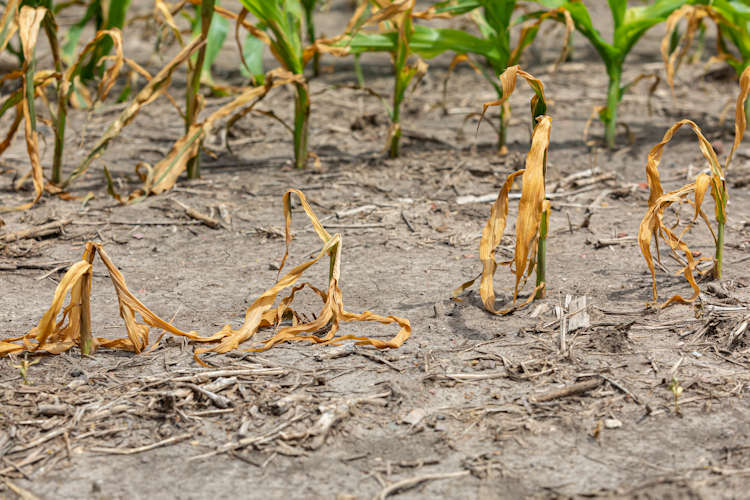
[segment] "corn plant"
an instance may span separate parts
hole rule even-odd
[[[307,35],[307,42],[312,45],[317,39],[314,18],[314,12],[319,0],[300,0],[304,11],[305,24]],[[313,56],[313,75],[317,77],[320,72],[320,54],[316,51]]]
[[[16,117],[0,147],[0,153],[7,148],[21,121],[24,120],[27,150],[31,165],[31,175],[35,190],[35,200],[20,207],[2,207],[2,209],[15,208],[28,208],[38,200],[44,190],[54,193],[60,192],[68,104],[82,87],[81,76],[90,63],[92,54],[101,49],[103,40],[109,41],[109,47],[114,49],[114,56],[104,56],[107,62],[98,60],[95,66],[103,71],[98,77],[99,81],[97,99],[104,99],[112,88],[123,64],[121,32],[116,28],[99,31],[67,65],[59,41],[59,32],[53,11],[43,6],[32,8],[16,0],[7,3],[0,24],[0,49],[5,48],[17,30],[24,60],[20,70],[6,75],[6,80],[18,76],[23,80],[23,88],[6,96],[0,103],[0,116],[12,109],[16,108]],[[44,94],[45,87],[53,82],[57,83],[56,110],[51,106],[48,99],[44,99],[54,133],[54,150],[49,184],[45,184],[39,153],[36,125],[40,112],[35,103],[37,96]],[[40,31],[45,34],[49,42],[54,69],[37,69],[36,47]]]
[[[493,87],[499,100],[503,98],[503,90],[498,78],[507,68],[518,64],[523,52],[535,39],[541,24],[544,20],[559,17],[565,21],[567,29],[563,46],[563,57],[567,50],[569,35],[572,29],[572,20],[563,8],[537,12],[532,16],[523,16],[514,20],[513,15],[518,3],[514,0],[501,1],[487,0],[458,0],[438,3],[435,9],[436,14],[445,14],[456,15],[468,13],[481,34],[480,40],[473,40],[463,46],[456,44],[452,50],[460,55],[472,54],[482,57],[484,64],[477,65],[482,75]],[[501,106],[499,120],[496,128],[498,139],[498,152],[506,152],[507,125],[510,114],[506,112],[507,106]],[[518,23],[522,25],[515,48],[511,42],[511,28]],[[532,22],[524,22],[529,18]]]
[[[295,85],[296,92],[295,101],[293,133],[295,164],[297,168],[305,167],[308,157],[308,144],[310,105],[309,89],[304,77],[304,68],[311,54],[305,54],[301,33],[303,10],[300,0],[241,0],[243,7],[258,20],[258,25],[251,26],[252,34],[269,46],[273,55],[285,70],[301,77]]]
[[[215,94],[220,95],[226,95],[214,81],[211,70],[221,49],[225,42],[228,34],[230,23],[228,19],[220,15],[213,15],[209,24],[208,32],[205,35],[206,42],[203,67],[201,69],[201,75],[200,79],[201,83],[210,87]],[[205,18],[212,15],[208,10],[210,10],[218,11],[219,1],[212,2],[202,2],[195,6],[195,13],[190,18],[193,37],[203,36],[203,26]],[[199,54],[190,59],[194,65],[197,61]]]
[[[649,208],[641,223],[638,238],[641,251],[652,275],[653,300],[656,304],[658,299],[653,258],[651,251],[651,240],[656,241],[657,261],[660,261],[658,242],[659,238],[665,241],[675,256],[678,251],[684,254],[683,267],[681,271],[693,289],[693,294],[689,299],[676,295],[668,299],[661,307],[674,303],[688,303],[693,301],[701,294],[694,276],[699,261],[710,257],[697,260],[683,238],[700,216],[711,233],[715,244],[715,252],[711,274],[717,280],[722,274],[724,244],[728,194],[725,179],[725,175],[735,152],[741,141],[747,126],[745,110],[745,103],[750,93],[750,68],[746,68],[740,78],[740,92],[736,102],[735,127],[735,138],[724,165],[722,166],[713,147],[696,124],[689,120],[683,120],[674,124],[665,134],[662,140],[649,153],[646,171],[650,191]],[[677,131],[684,126],[690,127],[696,135],[701,152],[708,163],[708,173],[700,173],[694,182],[673,191],[665,193],[660,182],[659,165],[664,149]],[[686,228],[679,235],[673,231],[674,227],[664,222],[664,211],[673,204],[690,204],[693,209],[693,216]],[[708,191],[714,200],[715,206],[716,232],[701,207]]]
[[[746,2],[735,0],[693,0],[692,4],[685,5],[671,14],[667,20],[666,33],[661,45],[662,56],[665,63],[667,78],[670,87],[674,87],[674,74],[690,48],[697,32],[705,31],[706,21],[711,20],[717,28],[717,48],[718,58],[727,62],[739,76],[750,63],[750,6]],[[686,27],[680,41],[678,28],[681,20],[686,20]],[[750,107],[745,105],[746,112],[750,112]],[[733,46],[734,50],[729,47],[728,42]]]
[[[340,271],[342,256],[342,235],[328,233],[312,210],[303,193],[297,190],[290,190],[283,195],[283,208],[286,225],[286,249],[279,268],[284,268],[292,241],[291,224],[291,195],[297,196],[316,233],[322,242],[322,246],[315,256],[288,271],[254,301],[246,311],[243,324],[235,330],[229,323],[213,335],[202,336],[192,331],[183,331],[161,318],[141,302],[128,288],[124,277],[99,243],[87,242],[81,260],[72,265],[57,285],[51,304],[36,326],[24,335],[0,339],[0,357],[15,353],[44,352],[58,354],[78,346],[83,354],[93,353],[100,347],[142,352],[149,346],[149,328],[153,327],[187,339],[195,343],[216,345],[196,349],[194,355],[197,362],[206,365],[198,356],[206,352],[225,353],[250,340],[264,327],[274,327],[272,336],[248,351],[264,351],[282,342],[303,341],[318,344],[333,344],[352,339],[359,345],[369,345],[379,349],[400,347],[411,335],[410,320],[391,315],[383,316],[369,312],[353,313],[345,310],[340,281]],[[94,337],[91,332],[91,277],[96,255],[106,268],[113,285],[127,334],[126,338],[110,338]],[[337,335],[340,325],[349,322],[372,322],[395,325],[399,331],[388,340],[357,335]],[[291,307],[296,294],[306,287],[312,290],[323,302],[320,313],[311,320],[307,320]],[[328,256],[329,261],[327,292],[306,283],[297,284],[304,273],[315,264]],[[294,319],[291,326],[280,327],[283,319]],[[19,368],[24,376],[31,363],[23,363]],[[327,326],[331,326],[322,337],[318,333]],[[275,306],[275,302],[283,292],[288,292]]]
[[[471,51],[480,51],[492,57],[493,47],[479,38],[459,30],[431,28],[413,23],[415,17],[421,15],[413,12],[414,1],[394,2],[387,0],[372,0],[372,16],[364,19],[364,8],[357,12],[350,23],[347,34],[336,42],[337,46],[345,49],[344,54],[354,54],[358,65],[359,55],[369,52],[386,52],[391,55],[394,72],[394,89],[390,106],[385,104],[391,123],[386,146],[390,157],[396,157],[400,154],[401,122],[401,108],[408,88],[414,76],[423,76],[428,66],[421,60],[431,58],[449,50],[465,53]],[[367,25],[373,25],[382,22],[381,26],[372,32],[362,29]],[[409,65],[409,58],[413,55],[419,56],[417,61]],[[363,82],[361,71],[357,69],[358,80],[361,86]]]
[[[525,48],[533,42],[542,21],[556,14],[566,15],[563,10],[542,14],[528,23],[511,20],[516,6],[516,0],[501,2],[491,0],[454,0],[447,2],[439,2],[425,12],[412,12],[412,30],[405,39],[396,29],[373,32],[357,32],[349,39],[340,43],[347,46],[356,57],[365,52],[385,51],[394,55],[394,61],[399,61],[396,57],[403,45],[402,39],[408,42],[408,51],[427,61],[445,52],[456,53],[452,67],[460,60],[470,55],[480,57],[484,64],[473,64],[496,91],[499,100],[503,96],[499,78],[506,68],[517,64]],[[478,27],[481,36],[475,36],[464,31],[445,28],[437,28],[416,23],[421,19],[457,17],[468,13]],[[510,116],[505,112],[507,105],[500,108],[500,121],[496,128],[498,135],[498,151],[505,151],[507,121]],[[516,22],[524,24],[519,35],[517,44],[514,48],[511,43],[511,29]],[[394,108],[388,108],[389,116],[398,115],[396,108],[398,92],[394,91]],[[396,89],[403,90],[403,84]]]
[[[185,127],[186,133],[190,130],[191,126],[197,121],[198,115],[202,107],[199,93],[200,89],[201,79],[204,73],[204,66],[210,67],[211,60],[206,65],[206,55],[208,42],[200,47],[190,72],[186,95]],[[200,40],[209,40],[211,33],[211,27],[214,16],[214,0],[203,0],[199,6],[201,23]],[[188,178],[193,179],[200,177],[200,149],[198,147],[194,156],[188,161],[187,170]],[[217,43],[216,38],[213,43]],[[215,57],[215,52],[211,55]]]
[[[551,118],[545,115],[547,106],[542,82],[515,65],[504,71],[500,78],[504,96],[500,100],[484,104],[482,117],[490,106],[503,106],[514,90],[517,78],[523,77],[534,92],[531,102],[532,123],[534,127],[529,151],[524,169],[513,172],[507,178],[491,208],[490,215],[483,231],[480,246],[480,258],[483,268],[481,274],[480,295],[486,310],[494,314],[507,314],[515,310],[520,286],[536,270],[536,287],[522,307],[537,298],[543,297],[546,287],[546,243],[549,227],[550,202],[546,200],[545,187],[546,168],[551,126]],[[501,240],[507,223],[509,194],[517,177],[522,176],[522,190],[516,223],[516,242],[513,260],[502,264],[510,265],[515,275],[513,306],[504,310],[496,310],[493,278],[499,263],[495,260],[495,251]],[[455,299],[465,290],[474,284],[476,278],[461,285],[453,293]]]
[[[358,57],[362,52],[385,51],[391,54],[394,73],[394,87],[391,106],[386,106],[391,123],[386,146],[391,158],[399,157],[400,152],[400,140],[402,135],[401,122],[401,107],[412,79],[417,75],[422,76],[426,73],[427,65],[420,59],[409,65],[409,60],[413,53],[412,42],[416,32],[413,20],[413,10],[416,0],[407,0],[399,2],[391,0],[371,0],[371,17],[366,19],[362,7],[358,10],[350,23],[353,32],[337,43]],[[360,30],[367,24],[373,24],[382,23],[376,32],[365,33]]]
[[[627,0],[608,0],[614,28],[614,35],[611,43],[606,42],[594,25],[584,3],[577,0],[536,0],[536,2],[550,9],[564,8],[570,15],[577,31],[587,38],[601,58],[606,68],[609,81],[606,107],[598,114],[605,126],[605,139],[607,146],[612,149],[615,145],[618,105],[629,85],[622,85],[623,66],[628,54],[641,37],[652,27],[665,21],[670,14],[686,2],[686,0],[657,0],[648,5],[632,7],[628,7]]]
[[[67,31],[61,55],[65,64],[72,64],[80,37],[84,28],[93,22],[96,31],[117,29],[121,31],[125,24],[127,12],[130,4],[130,0],[93,0],[88,2],[84,16]],[[108,38],[101,38],[91,52],[84,63],[80,73],[80,78],[85,83],[101,77],[106,69],[103,63],[103,58],[109,55],[114,46],[112,40]],[[54,9],[55,14],[59,13],[60,6]]]

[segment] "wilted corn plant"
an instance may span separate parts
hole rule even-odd
[[[346,36],[336,40],[336,46],[342,49],[342,55],[351,53],[357,56],[365,52],[384,51],[390,53],[394,72],[394,86],[391,105],[386,107],[391,123],[386,142],[386,147],[392,159],[400,155],[400,140],[402,135],[401,120],[401,107],[410,83],[415,76],[421,77],[427,72],[427,65],[418,57],[413,64],[409,64],[409,60],[413,53],[412,42],[416,32],[413,20],[415,0],[367,0],[360,5],[349,24]],[[362,31],[367,25],[378,25],[375,32]],[[370,11],[369,18],[367,14],[368,7]]]
[[[93,22],[96,33],[103,30],[113,30],[121,31],[125,25],[127,12],[130,5],[130,0],[110,0],[106,2],[99,0],[89,0],[86,4],[85,14],[81,19],[68,29],[65,35],[65,42],[62,47],[61,54],[63,61],[69,65],[73,63],[78,43],[84,28]],[[97,42],[82,65],[80,76],[81,81],[85,84],[97,78],[101,78],[106,70],[104,60],[111,52],[114,47],[114,42],[108,38],[100,38]],[[62,8],[75,4],[73,2],[66,2],[54,6],[53,10],[57,16]]]
[[[683,238],[700,216],[713,236],[715,244],[715,254],[711,271],[714,278],[719,279],[722,273],[725,226],[727,218],[727,207],[728,193],[725,180],[725,174],[730,165],[733,156],[743,137],[747,124],[744,106],[750,92],[750,67],[742,73],[740,80],[740,91],[736,104],[735,129],[735,138],[723,168],[719,161],[715,150],[695,123],[689,120],[683,120],[674,124],[665,134],[662,140],[649,153],[646,171],[650,191],[649,208],[641,223],[638,238],[641,251],[652,275],[653,297],[654,304],[658,302],[658,298],[653,257],[651,251],[651,240],[655,241],[657,253],[657,261],[661,262],[658,244],[659,238],[663,239],[676,256],[678,251],[684,253],[684,266],[677,274],[683,274],[693,289],[693,295],[686,299],[677,294],[659,306],[664,307],[672,303],[688,303],[694,301],[701,293],[693,275],[700,260],[711,259],[707,257],[696,260]],[[659,165],[665,147],[677,131],[684,125],[689,126],[696,134],[699,147],[708,164],[708,173],[700,173],[694,182],[665,194],[660,182]],[[675,226],[669,226],[663,221],[665,210],[673,204],[688,204],[693,206],[693,215],[687,226],[679,235],[673,231]],[[716,233],[701,207],[706,194],[709,190],[715,204]]]
[[[594,25],[584,3],[578,0],[534,0],[549,9],[565,9],[572,17],[576,30],[588,39],[601,58],[606,68],[609,81],[606,107],[600,111],[599,116],[605,126],[605,139],[608,147],[612,149],[615,145],[618,106],[624,94],[631,84],[622,85],[623,65],[628,54],[641,37],[652,27],[665,21],[670,14],[686,2],[686,0],[656,0],[652,4],[627,8],[627,0],[608,0],[614,27],[613,43],[606,42]]]
[[[518,3],[514,0],[499,2],[494,0],[451,0],[436,4],[434,11],[436,15],[444,14],[455,15],[468,13],[483,37],[477,40],[468,40],[463,45],[455,44],[452,49],[458,54],[451,66],[459,62],[461,57],[471,53],[484,58],[484,64],[472,64],[495,89],[498,99],[503,99],[502,87],[497,81],[506,68],[518,64],[524,51],[535,39],[541,24],[545,20],[560,17],[565,21],[566,29],[559,61],[563,60],[567,52],[569,36],[574,28],[569,12],[563,8],[535,12],[531,15],[514,20],[512,17]],[[499,120],[495,128],[498,136],[498,152],[503,153],[507,151],[506,145],[507,125],[510,117],[507,111],[507,103],[500,107]],[[522,25],[515,48],[511,43],[511,28],[518,23]],[[523,22],[527,17],[529,22]]]
[[[523,306],[538,298],[543,297],[546,286],[546,242],[549,226],[550,202],[546,200],[545,187],[546,167],[551,125],[551,118],[546,115],[546,99],[542,82],[517,66],[512,66],[502,73],[500,79],[503,91],[503,98],[497,101],[484,104],[483,115],[490,106],[502,106],[514,91],[517,78],[523,77],[535,93],[531,100],[531,110],[533,129],[530,149],[526,159],[525,168],[514,172],[509,175],[499,193],[496,202],[492,205],[489,218],[484,228],[480,244],[480,257],[483,267],[481,274],[480,295],[486,309],[493,314],[507,314],[517,309],[516,303],[519,289],[532,272],[536,271],[536,286]],[[517,177],[522,175],[522,189],[516,224],[516,243],[513,261],[498,263],[495,258],[495,250],[500,243],[507,222],[509,193]],[[509,265],[515,276],[515,282],[512,307],[499,311],[495,308],[494,275],[498,265]],[[453,294],[454,298],[475,283],[476,278],[457,287]]]
[[[323,245],[317,256],[294,267],[255,300],[247,310],[243,325],[235,330],[228,324],[214,335],[203,337],[194,332],[185,332],[163,320],[144,305],[128,289],[124,278],[100,244],[88,242],[81,261],[72,266],[59,282],[50,307],[37,325],[25,335],[0,340],[0,356],[20,352],[44,352],[58,354],[78,345],[84,354],[91,353],[100,347],[142,352],[149,346],[149,327],[158,328],[198,343],[219,343],[215,346],[196,349],[194,359],[203,364],[198,355],[207,352],[225,353],[251,339],[263,327],[275,327],[276,331],[271,337],[248,351],[263,351],[285,341],[306,341],[319,344],[333,344],[347,340],[355,340],[358,345],[369,345],[379,348],[398,348],[410,337],[411,327],[408,320],[394,316],[381,316],[368,312],[358,314],[345,311],[339,282],[342,253],[342,238],[340,234],[329,235],[313,212],[302,192],[290,189],[283,197],[284,214],[286,226],[286,250],[279,268],[283,268],[288,256],[291,240],[291,195],[297,195]],[[90,302],[92,266],[97,253],[107,269],[117,296],[120,314],[125,323],[127,338],[110,339],[92,336],[90,316]],[[351,335],[336,336],[340,322],[373,322],[398,325],[399,331],[389,340]],[[296,294],[307,287],[323,300],[322,310],[313,321],[306,321],[291,306]],[[308,283],[296,284],[305,271],[327,255],[329,259],[328,291],[319,289]],[[274,307],[277,298],[286,289],[290,293]],[[330,329],[322,336],[318,333],[330,325]],[[280,327],[283,321],[291,321],[291,325]],[[136,314],[141,316],[142,324],[137,321]],[[64,306],[68,293],[71,298]]]
[[[739,76],[750,63],[750,9],[746,2],[730,0],[715,1],[711,0],[693,0],[694,4],[684,5],[670,15],[666,23],[666,33],[661,44],[661,52],[666,68],[667,80],[671,88],[674,88],[674,75],[680,64],[689,51],[696,34],[705,28],[706,21],[710,19],[717,27],[717,58],[727,62]],[[686,26],[680,38],[679,27],[684,19]],[[727,40],[737,49],[733,52],[727,44]],[[750,107],[745,104],[746,113],[750,112]]]
[[[16,115],[0,148],[0,154],[7,148],[19,125],[22,117],[25,123],[27,150],[31,165],[31,175],[36,195],[32,202],[16,207],[0,207],[0,210],[29,208],[40,198],[44,190],[58,195],[65,184],[61,182],[68,103],[81,101],[74,96],[85,96],[90,105],[88,94],[83,85],[81,75],[91,63],[92,54],[102,50],[102,43],[105,39],[110,42],[101,60],[96,63],[98,84],[96,100],[103,100],[113,87],[125,60],[123,55],[121,34],[117,28],[101,30],[66,64],[60,47],[58,27],[53,12],[45,7],[34,8],[24,5],[19,8],[19,0],[12,0],[6,4],[6,8],[0,21],[0,50],[4,49],[13,35],[18,32],[24,61],[20,70],[6,74],[3,79],[21,78],[24,82],[22,88],[5,97],[0,103],[0,116],[15,107]],[[39,152],[36,124],[41,115],[35,100],[39,98],[45,103],[54,133],[54,150],[49,183],[45,183]],[[36,45],[42,29],[49,42],[54,69],[37,70]],[[57,85],[56,106],[54,111],[43,89],[54,81]],[[110,47],[114,49],[114,55],[108,55]],[[29,176],[23,176],[22,182]]]
[[[424,11],[411,13],[412,32],[408,37],[408,51],[422,59],[431,59],[445,52],[455,52],[456,56],[451,64],[451,70],[459,61],[468,60],[495,88],[498,98],[502,99],[502,87],[498,82],[499,77],[507,67],[517,64],[523,51],[535,38],[541,23],[557,14],[564,16],[568,14],[563,8],[552,12],[540,13],[530,21],[523,24],[516,47],[511,47],[511,28],[514,23],[511,18],[516,6],[516,1],[497,2],[490,0],[451,0],[438,3]],[[359,31],[338,43],[345,46],[356,56],[366,52],[388,52],[395,55],[403,44],[400,32],[386,26],[375,32]],[[481,38],[459,29],[439,28],[416,23],[420,21],[436,18],[451,18],[470,13],[478,28]],[[496,129],[498,136],[498,151],[504,152],[507,121],[510,115],[505,113],[507,104],[500,109],[501,120]],[[484,64],[476,64],[468,55],[479,56],[484,60]],[[397,103],[398,92],[394,92],[394,108]],[[565,39],[573,28],[571,20]],[[388,107],[389,116],[393,115],[392,108]],[[401,95],[397,105],[404,99]]]

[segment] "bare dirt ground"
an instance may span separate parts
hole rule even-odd
[[[485,313],[475,290],[460,303],[449,300],[454,287],[479,273],[478,244],[490,203],[458,203],[462,196],[496,194],[507,174],[522,165],[529,138],[526,88],[516,92],[508,156],[496,157],[491,128],[463,118],[494,97],[489,87],[467,68],[450,77],[446,102],[440,98],[448,60],[437,60],[406,106],[403,158],[388,161],[382,151],[389,124],[381,105],[364,92],[340,87],[354,82],[349,61],[323,60],[332,70],[313,82],[312,148],[322,159],[321,169],[291,169],[291,138],[280,124],[257,114],[243,120],[227,138],[231,154],[214,139],[215,158],[204,156],[203,178],[132,206],[121,206],[107,195],[101,165],[111,168],[123,193],[138,186],[132,169],[138,161],[156,162],[183,131],[175,110],[163,99],[146,109],[74,188],[73,194],[97,196],[86,203],[46,198],[29,212],[3,215],[2,235],[54,221],[70,221],[55,235],[0,244],[0,336],[7,337],[30,331],[48,307],[57,282],[90,239],[102,243],[140,301],[179,327],[209,335],[228,322],[239,326],[248,305],[274,282],[283,250],[281,196],[289,187],[303,189],[330,230],[343,235],[342,289],[348,310],[398,315],[410,319],[414,335],[398,350],[283,344],[261,354],[238,351],[204,358],[213,368],[205,369],[193,361],[193,346],[167,335],[144,355],[104,350],[84,359],[76,349],[59,356],[35,356],[24,381],[18,368],[24,357],[0,358],[0,498],[31,494],[43,498],[385,498],[543,498],[562,497],[737,498],[745,495],[750,467],[749,409],[750,343],[746,332],[750,198],[746,184],[750,150],[742,145],[728,179],[731,194],[723,281],[701,284],[703,293],[695,305],[648,311],[652,283],[635,238],[648,198],[644,169],[648,152],[672,122],[688,116],[698,122],[724,156],[733,141],[733,123],[719,121],[723,106],[737,97],[737,81],[708,77],[699,65],[686,67],[679,73],[675,103],[664,84],[656,91],[649,114],[645,86],[626,96],[620,110],[635,142],[622,135],[614,152],[583,142],[582,131],[593,107],[605,101],[606,77],[594,54],[579,36],[572,61],[551,73],[556,32],[524,61],[524,68],[545,82],[554,119],[548,167],[552,207],[547,298],[506,318]],[[96,336],[117,337],[126,335],[105,268],[95,267],[91,308]],[[677,188],[705,167],[692,136],[684,132],[668,148],[661,168],[666,188]],[[71,117],[68,168],[72,168],[120,109],[113,105]],[[0,162],[2,204],[20,203],[31,195],[12,190],[14,176],[28,168],[21,136]],[[568,297],[588,297],[589,326],[568,332],[562,348],[559,309]],[[660,70],[657,27],[631,55],[627,77]],[[294,222],[293,262],[301,262],[320,248],[301,211]],[[662,298],[691,291],[667,256],[657,275]],[[391,85],[387,58],[363,57],[368,85],[387,93]],[[206,213],[229,213],[224,229],[212,229],[186,216],[175,200]],[[290,92],[280,88],[260,106],[290,117]],[[331,32],[346,19],[345,5],[336,4],[320,21]],[[395,329],[346,324],[344,333],[390,337]],[[496,278],[499,302],[511,300],[512,275],[501,269]],[[705,228],[696,228],[692,248],[710,256],[713,244]],[[218,78],[240,85],[239,73],[227,64],[216,71]],[[328,268],[320,263],[307,278],[324,287]],[[302,297],[302,311],[317,313],[314,297]],[[675,407],[673,379],[684,389]],[[594,167],[599,172],[574,179],[571,175]],[[602,126],[594,122],[590,139],[600,138]],[[208,98],[208,110],[225,101]],[[185,77],[174,82],[178,96]]]

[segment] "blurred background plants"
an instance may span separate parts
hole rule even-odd
[[[402,105],[427,70],[427,61],[445,53],[452,54],[451,71],[458,63],[467,62],[491,84],[499,101],[504,98],[499,76],[519,60],[538,35],[542,22],[554,19],[566,25],[561,61],[573,28],[587,39],[599,54],[610,81],[606,104],[600,110],[606,145],[614,148],[618,104],[631,84],[623,84],[622,76],[628,54],[648,30],[679,14],[689,21],[683,34],[676,19],[667,24],[665,57],[679,64],[680,55],[695,33],[704,38],[707,19],[717,26],[717,48],[710,54],[732,66],[739,74],[750,62],[750,8],[743,0],[657,0],[646,5],[622,0],[608,0],[614,31],[611,42],[604,39],[583,2],[571,0],[504,1],[486,0],[448,0],[421,5],[412,0],[369,0],[352,3],[352,20],[331,38],[321,38],[315,23],[316,14],[330,3],[317,0],[241,0],[240,11],[233,11],[216,0],[187,0],[173,4],[154,0],[152,13],[144,16],[142,4],[136,13],[130,0],[90,0],[86,1],[6,0],[0,24],[0,48],[16,59],[16,68],[3,76],[6,88],[13,87],[0,101],[0,115],[12,114],[0,152],[6,149],[23,122],[31,171],[16,183],[20,187],[29,176],[34,182],[37,200],[45,190],[58,194],[83,174],[124,127],[131,123],[142,107],[163,95],[169,97],[172,76],[186,68],[184,105],[178,107],[187,133],[200,123],[205,98],[239,96],[252,87],[268,89],[266,75],[271,60],[294,78],[281,78],[294,88],[293,111],[290,125],[294,166],[305,168],[311,155],[308,145],[312,105],[308,79],[320,74],[322,54],[356,58],[370,52],[390,53],[394,80],[391,97],[383,99],[391,122],[387,137],[387,153],[393,157],[401,153]],[[65,132],[69,106],[92,109],[109,96],[117,88],[116,99],[130,103],[80,163],[66,176]],[[159,27],[151,41],[159,49],[174,40],[189,53],[161,64],[158,80],[124,53],[123,44],[133,23],[145,21]],[[188,148],[185,137],[175,138],[191,159],[175,163],[174,181],[184,170],[189,178],[199,178],[201,142],[210,127],[204,127]],[[235,53],[238,69],[246,78],[244,86],[233,87],[218,80],[212,71],[221,53]],[[47,174],[43,173],[36,136],[39,120],[54,129],[55,145]],[[504,153],[509,112],[507,100],[491,121],[497,133],[497,151]],[[36,26],[42,37],[20,37],[18,28],[22,10],[37,12],[26,19],[24,31]],[[45,40],[44,53],[52,56],[47,68],[39,67],[35,42]],[[56,20],[64,11],[68,28],[60,29]],[[221,117],[232,124],[237,115]],[[278,112],[264,112],[280,120]],[[265,90],[252,95],[261,99]],[[140,170],[145,183],[149,174]]]

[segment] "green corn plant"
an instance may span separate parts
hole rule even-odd
[[[612,149],[615,145],[618,105],[629,85],[622,85],[623,66],[627,56],[639,39],[652,27],[665,21],[672,12],[684,4],[687,0],[656,0],[648,5],[628,7],[627,0],[608,0],[614,28],[614,35],[611,43],[606,42],[594,25],[587,9],[583,2],[578,0],[535,0],[548,9],[565,9],[573,20],[576,30],[587,38],[601,58],[606,68],[609,81],[606,107],[599,114],[605,126],[605,138],[607,146]]]
[[[201,78],[204,72],[204,64],[210,68],[210,62],[206,65],[206,57],[208,42],[199,49],[191,68],[187,87],[186,98],[185,127],[186,133],[190,130],[191,126],[197,121],[199,113],[202,107],[201,101],[200,90]],[[214,16],[214,0],[203,0],[200,5],[201,32],[200,39],[208,41],[211,34],[211,27]],[[200,177],[200,148],[198,148],[194,157],[190,158],[187,165],[187,175],[189,179],[195,179]],[[215,57],[215,53],[211,53]]]
[[[314,18],[314,12],[319,0],[301,0],[301,3],[304,10],[305,26],[307,33],[307,42],[312,44],[317,40]],[[320,55],[317,51],[313,56],[313,75],[317,77],[320,73]]]
[[[269,46],[273,55],[284,69],[300,77],[295,84],[296,95],[295,100],[293,134],[295,164],[296,168],[305,168],[308,158],[308,146],[310,103],[309,89],[304,76],[304,70],[311,54],[305,54],[301,34],[303,10],[300,0],[241,0],[243,7],[258,20],[258,24],[254,26],[252,34]]]
[[[402,134],[400,112],[406,91],[415,75],[425,75],[427,66],[420,60],[414,65],[409,65],[408,61],[410,54],[410,44],[413,33],[412,14],[413,2],[411,7],[400,13],[389,21],[397,35],[396,51],[392,54],[395,80],[394,86],[392,106],[390,111],[391,127],[389,134],[388,145],[389,156],[394,159],[400,155],[400,141]],[[392,2],[374,0],[382,8],[388,7]]]
[[[515,49],[511,42],[511,27],[526,20],[512,20],[517,1],[513,0],[499,2],[492,0],[452,0],[437,3],[429,10],[412,14],[413,20],[452,17],[469,14],[477,26],[481,36],[475,36],[464,31],[445,28],[437,28],[414,23],[408,39],[408,50],[423,59],[431,59],[445,52],[457,53],[454,64],[462,57],[472,55],[480,58],[483,63],[473,65],[478,68],[483,76],[493,87],[499,100],[503,98],[503,90],[499,82],[500,75],[509,67],[517,64],[525,48],[535,40],[541,22],[559,13],[564,16],[561,10],[538,14],[538,18],[522,26]],[[395,30],[375,33],[359,32],[339,44],[348,46],[356,57],[365,52],[384,51],[396,55],[399,49],[399,33]],[[500,121],[497,126],[499,152],[505,151],[507,120],[506,107],[500,107]]]
[[[93,22],[96,31],[116,29],[122,30],[125,24],[127,11],[130,5],[130,0],[94,0],[87,3],[85,14],[81,19],[68,29],[62,49],[61,57],[66,64],[72,64],[78,43],[84,28]],[[96,48],[90,54],[80,73],[80,77],[83,82],[87,82],[102,76],[105,70],[102,59],[108,55],[113,48],[113,41],[108,38],[103,38],[97,44]],[[73,2],[63,2],[51,9],[57,15],[60,10]]]
[[[205,36],[206,41],[204,57],[200,80],[204,84],[212,88],[213,92],[218,95],[225,95],[217,86],[214,81],[211,70],[218,55],[226,40],[230,24],[228,19],[219,15],[213,15],[210,23],[208,31]],[[195,6],[195,14],[190,16],[193,38],[203,35],[204,13],[208,14],[209,6],[209,2],[201,2]],[[199,56],[199,54],[190,59],[194,65]],[[217,0],[212,7],[211,10],[218,6],[219,2]]]
[[[572,22],[563,8],[535,12],[533,16],[523,16],[513,19],[513,15],[519,3],[514,0],[499,1],[491,0],[458,0],[438,3],[436,13],[448,13],[453,15],[468,13],[478,29],[483,43],[474,42],[470,50],[462,53],[480,55],[485,63],[477,66],[483,76],[493,87],[499,100],[503,98],[503,90],[499,82],[500,75],[509,67],[519,64],[523,52],[534,40],[543,21],[560,17],[565,21],[568,27],[563,45],[563,57],[566,52],[568,44],[568,37],[572,28]],[[500,108],[500,117],[496,128],[498,136],[498,152],[506,152],[507,124],[509,117],[505,106]],[[516,45],[514,48],[511,41],[511,28],[517,25],[522,25]]]
[[[392,100],[390,106],[383,100],[391,122],[386,146],[390,157],[399,157],[402,132],[401,125],[401,107],[410,84],[414,77],[426,73],[427,66],[421,59],[434,57],[448,50],[477,50],[490,51],[491,47],[478,38],[458,30],[436,29],[414,24],[414,1],[394,2],[390,0],[372,0],[371,16],[367,18],[361,8],[350,22],[349,32],[336,42],[337,47],[345,48],[345,54],[353,54],[357,60],[360,55],[367,52],[386,52],[391,55],[394,71],[394,87]],[[383,23],[376,31],[363,31],[365,25]],[[408,64],[411,55],[419,56],[414,64]],[[364,82],[359,68],[357,74],[360,85]]]

